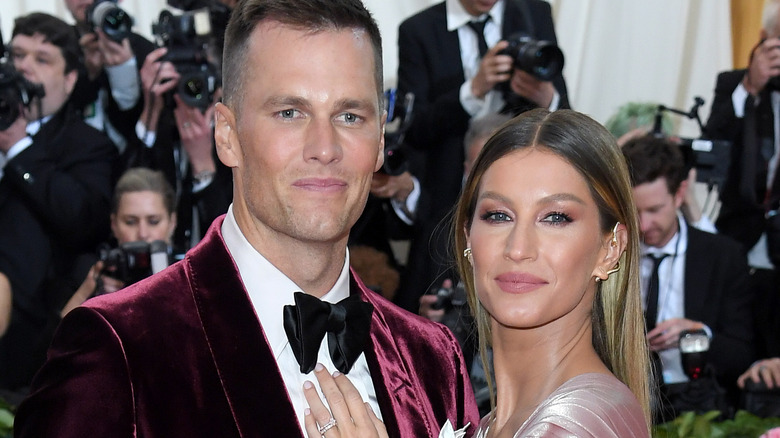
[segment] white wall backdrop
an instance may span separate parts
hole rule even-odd
[[[707,101],[700,114],[705,122],[709,111],[716,74],[732,66],[729,0],[548,0],[552,3],[559,44],[567,57],[564,72],[569,88],[570,102],[574,108],[604,122],[624,103],[630,101],[651,101],[688,111],[696,95]],[[440,0],[364,0],[377,19],[384,38],[385,86],[394,86],[397,66],[397,27],[401,20],[417,11]],[[34,11],[45,11],[72,22],[63,0],[0,0],[0,23],[4,40],[9,40],[14,17]],[[150,38],[151,24],[165,5],[165,0],[122,0],[120,5],[136,19],[136,31]],[[678,118],[680,135],[695,136],[699,134],[697,124]]]

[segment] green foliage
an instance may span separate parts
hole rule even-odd
[[[0,399],[0,438],[11,438],[13,435],[13,425],[14,417],[12,407],[1,398]]]
[[[780,418],[762,418],[741,410],[736,413],[734,419],[722,421],[715,421],[721,413],[717,411],[712,411],[702,414],[696,414],[692,412],[685,412],[672,421],[654,427],[652,437],[657,438],[757,438],[771,428],[780,427]]]

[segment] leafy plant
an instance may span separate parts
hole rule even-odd
[[[762,418],[740,409],[733,419],[722,421],[713,421],[720,416],[720,411],[712,411],[702,414],[697,414],[693,412],[686,412],[669,422],[654,427],[652,435],[655,438],[758,438],[769,429],[780,426],[780,418]]]
[[[0,438],[11,438],[13,434],[13,424],[14,418],[13,411],[13,407],[0,398]]]

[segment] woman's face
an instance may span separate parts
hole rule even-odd
[[[483,175],[470,230],[466,230],[468,247],[472,248],[472,265],[477,295],[486,310],[499,325],[514,328],[534,328],[559,320],[589,321],[595,287],[595,275],[601,276],[615,264],[605,260],[609,250],[612,233],[603,234],[600,227],[598,209],[585,180],[567,161],[544,149],[530,148],[513,152],[496,161]]]
[[[176,225],[175,213],[171,214],[165,208],[162,194],[151,191],[127,192],[121,196],[116,214],[111,215],[111,224],[114,235],[120,244],[133,241],[142,241],[151,242],[157,240],[162,240],[170,244],[170,240]]]

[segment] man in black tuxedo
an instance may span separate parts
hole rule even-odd
[[[780,180],[777,176],[780,142],[774,128],[780,120],[780,114],[777,109],[780,97],[780,0],[765,1],[760,39],[752,53],[748,68],[723,72],[718,75],[711,112],[705,128],[707,138],[727,140],[732,143],[730,168],[720,198],[722,205],[716,224],[718,231],[739,240],[748,255],[748,262],[751,268],[751,280],[756,290],[755,314],[758,355],[764,357],[780,355],[780,325],[773,311],[780,303],[776,268],[780,257],[780,216],[776,215],[780,206]]]
[[[704,232],[687,223],[679,209],[684,199],[688,181],[683,159],[678,147],[665,139],[649,135],[628,141],[622,148],[630,169],[634,196],[640,221],[642,259],[640,269],[649,347],[660,360],[663,385],[670,385],[690,381],[683,368],[679,345],[680,333],[685,330],[704,330],[711,341],[706,361],[713,366],[717,380],[735,398],[737,393],[736,379],[754,358],[751,304],[754,294],[750,286],[746,259],[738,243],[729,237]]]
[[[16,19],[10,46],[15,70],[32,84],[42,84],[45,97],[36,97],[26,109],[20,104],[20,115],[0,136],[0,163],[4,164],[0,181],[0,271],[9,278],[12,294],[12,310],[9,328],[0,341],[0,388],[18,390],[28,385],[38,366],[42,364],[49,339],[45,339],[46,328],[84,276],[89,266],[78,267],[79,254],[94,253],[97,244],[108,235],[113,161],[116,157],[116,150],[107,137],[84,122],[79,114],[67,103],[77,79],[79,49],[76,37],[67,23],[48,14],[34,13]]]
[[[549,2],[538,0],[447,0],[420,12],[404,21],[399,28],[398,92],[402,96],[409,92],[414,94],[414,119],[406,140],[411,147],[425,151],[424,173],[416,176],[420,184],[419,207],[415,213],[415,230],[407,267],[396,302],[408,310],[417,310],[419,297],[434,283],[443,281],[441,275],[453,263],[448,255],[449,229],[442,221],[454,205],[462,184],[464,156],[463,139],[471,117],[502,111],[517,114],[528,109],[542,107],[552,110],[569,107],[565,82],[560,73],[550,81],[544,81],[513,67],[513,57],[499,53],[508,46],[507,39],[520,33],[557,44]],[[479,33],[471,27],[473,22],[480,22],[484,29]]]

